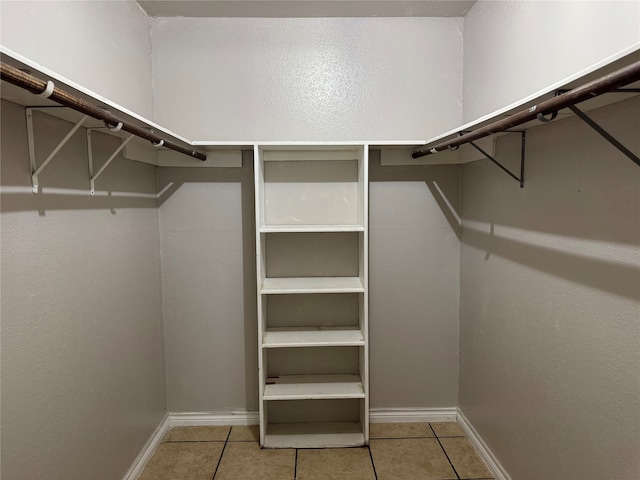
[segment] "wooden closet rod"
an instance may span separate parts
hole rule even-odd
[[[411,153],[413,158],[417,158],[445,150],[454,148],[487,136],[504,131],[545,115],[551,114],[563,108],[571,107],[577,103],[584,101],[636,81],[640,79],[640,61],[639,61],[559,95],[538,104],[528,109],[514,114],[473,131],[463,134],[457,138],[439,143],[432,147]]]
[[[205,154],[184,147],[169,140],[164,139],[143,128],[128,123],[120,119],[111,113],[97,106],[93,105],[54,86],[52,82],[42,80],[5,63],[0,61],[0,78],[12,84],[36,94],[52,100],[60,104],[90,116],[96,119],[104,121],[107,126],[113,130],[121,130],[125,131],[149,141],[155,146],[164,147],[203,161],[207,158]]]

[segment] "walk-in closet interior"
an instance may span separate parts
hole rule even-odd
[[[5,480],[136,480],[171,426],[259,425],[259,444],[264,450],[367,447],[374,423],[457,421],[495,480],[639,480],[640,471],[640,1],[466,1],[121,1],[0,1],[1,110],[1,472]]]

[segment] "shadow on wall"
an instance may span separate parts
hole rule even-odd
[[[198,183],[212,185],[223,183],[234,183],[240,186],[241,205],[240,210],[241,216],[242,260],[242,270],[243,322],[244,342],[243,351],[238,353],[238,361],[243,360],[245,367],[244,375],[246,396],[245,403],[247,410],[258,410],[258,391],[257,324],[255,242],[254,187],[253,151],[242,151],[242,168],[163,168],[158,170],[157,186],[158,190],[158,208],[162,206],[185,185]],[[211,209],[228,209],[235,220],[235,210],[239,207],[235,205],[211,205]],[[210,271],[210,281],[223,281],[215,271]],[[166,233],[161,225],[161,235]]]
[[[515,182],[486,160],[464,165],[462,174],[463,214],[462,243],[484,251],[486,263],[493,255],[575,283],[632,299],[640,300],[640,270],[637,251],[640,244],[640,169],[576,117],[569,118],[530,129],[527,134],[527,159],[524,188],[520,189]],[[594,119],[634,151],[640,152],[640,142],[637,135],[640,124],[640,99],[636,98],[590,112]],[[497,140],[497,157],[507,162],[518,158],[519,142],[505,135]]]
[[[460,235],[459,186],[459,176],[451,176],[451,169],[458,166],[446,165],[402,166],[381,166],[379,150],[371,150],[369,156],[369,182],[414,182],[423,181],[433,197],[456,236],[460,239]]]
[[[527,129],[526,150],[525,184],[523,189],[518,188],[517,183],[487,160],[463,164],[463,198],[475,200],[464,204],[464,221],[492,223],[534,232],[548,233],[569,238],[598,240],[620,244],[638,245],[638,229],[629,227],[623,220],[637,218],[640,214],[640,169],[628,158],[576,117],[572,116]],[[609,106],[589,111],[589,116],[635,154],[640,156],[640,95]],[[513,171],[519,171],[520,144],[517,135],[496,137],[496,158]]]
[[[626,265],[575,253],[536,245],[495,235],[493,231],[485,232],[475,229],[463,227],[462,243],[486,251],[485,260],[489,259],[494,254],[500,257],[552,275],[561,278],[590,287],[640,301],[640,268],[630,264]]]
[[[24,107],[3,101],[1,110],[2,122],[2,145],[1,212],[37,211],[43,217],[47,210],[108,210],[112,214],[123,208],[157,208],[157,202],[154,167],[124,159],[120,153],[96,181],[96,195],[90,196],[87,147],[84,127],[76,132],[39,175],[39,194],[33,194],[31,180],[25,114]],[[36,162],[39,166],[69,131],[72,124],[39,112],[34,112],[34,121]],[[120,140],[110,135],[93,132],[93,151],[95,170],[120,146]]]

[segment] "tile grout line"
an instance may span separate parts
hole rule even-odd
[[[298,479],[297,478],[297,469],[298,457],[298,453],[299,449],[297,447],[295,450],[294,473],[294,480]]]
[[[214,480],[217,474],[217,472],[221,463],[227,444],[228,444],[230,435],[233,427],[231,425],[221,453],[213,475],[212,480]]]
[[[372,451],[371,453],[370,445],[368,445],[367,448],[370,457],[373,470],[374,474],[375,480],[378,480],[377,472],[373,458]]]
[[[163,443],[171,443],[169,444],[178,443],[221,443],[227,441],[225,440],[173,440],[169,441],[161,442]]]
[[[440,441],[435,431],[431,425],[432,424],[428,423],[430,428],[434,434],[436,440],[441,448],[454,472],[458,480],[462,480],[461,479],[459,475],[452,462],[443,446]]]
[[[377,437],[371,439],[373,440],[404,440],[425,439],[431,439],[435,438],[435,434],[432,436],[423,436],[401,437]],[[442,437],[445,438],[455,438],[453,437]],[[461,437],[454,437],[457,438],[463,438]]]

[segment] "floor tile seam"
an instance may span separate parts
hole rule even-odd
[[[211,480],[215,480],[215,479],[224,454],[226,449],[226,447],[229,442],[229,438],[231,434],[232,430],[232,427],[230,427],[228,432],[227,437],[224,443],[223,448],[221,452],[213,475]]]
[[[456,474],[459,476],[460,480],[495,480],[495,477],[460,477],[456,469]],[[465,436],[453,437],[438,437],[438,440],[440,444],[442,449],[445,451],[445,454],[448,458],[448,455],[445,450],[444,447],[439,440],[442,438],[442,439],[453,438],[463,438],[467,440],[470,444],[469,438]],[[486,468],[488,468],[485,462],[478,456],[479,459],[485,467]],[[452,467],[453,467],[455,471],[455,468],[452,463]],[[474,452],[478,455],[474,448]]]
[[[379,480],[378,479],[377,471],[375,465],[375,461],[374,461],[370,446],[366,446],[367,450],[368,450],[374,475],[375,480]]]
[[[227,441],[225,440],[172,440],[168,441],[161,442],[163,443],[168,443],[172,444],[181,443],[223,443]]]
[[[452,462],[442,444],[439,439],[436,435],[436,440],[438,444],[439,445],[448,461],[456,476],[457,480],[461,480],[461,478]],[[434,433],[435,436],[435,431],[431,425],[430,426],[430,427]]]
[[[298,453],[299,449],[297,447],[295,450],[294,470],[294,474],[293,479],[296,480],[297,478],[297,471],[298,457]]]
[[[435,439],[438,437],[432,436],[422,436],[418,437],[373,437],[369,440],[375,441],[373,440],[412,440],[431,439]]]

